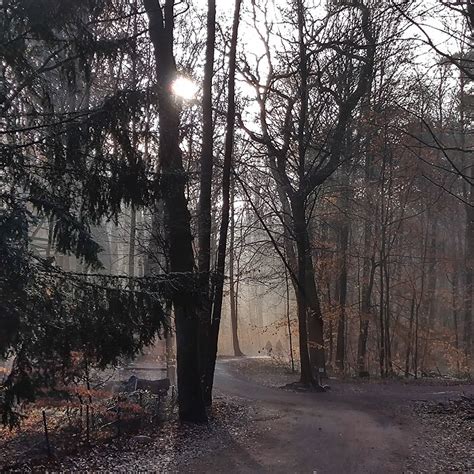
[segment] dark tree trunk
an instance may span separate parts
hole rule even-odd
[[[295,365],[293,349],[293,339],[291,323],[290,312],[290,304],[289,281],[288,272],[285,267],[285,272],[286,294],[286,314],[288,329],[289,346],[290,358],[292,373],[296,372],[295,371]]]
[[[309,70],[308,44],[305,37],[307,29],[305,24],[306,6],[304,1],[297,0],[294,4],[297,22],[299,56],[298,61],[298,93],[295,100],[288,100],[284,127],[278,141],[273,140],[267,123],[266,90],[261,91],[260,84],[256,84],[262,130],[261,136],[246,128],[247,133],[256,141],[267,147],[271,171],[276,182],[286,219],[285,203],[291,202],[291,237],[296,242],[297,254],[294,259],[296,267],[295,271],[290,267],[292,248],[287,244],[289,235],[288,227],[285,223],[285,243],[286,259],[281,252],[268,231],[277,251],[291,273],[297,301],[300,345],[301,382],[314,384],[308,348],[308,336],[315,368],[324,372],[325,367],[323,322],[315,278],[305,212],[305,202],[340,166],[343,148],[343,142],[353,112],[360,100],[367,92],[373,68],[375,51],[375,42],[372,34],[369,8],[358,1],[356,6],[361,12],[361,28],[367,44],[366,60],[361,68],[357,86],[344,103],[339,104],[337,122],[330,137],[327,158],[318,165],[307,166],[307,153],[313,131],[308,128],[309,97],[308,86],[310,77]],[[290,154],[292,137],[291,131],[296,102],[299,106],[297,117],[297,147],[296,166],[289,171],[287,167]],[[266,84],[269,91],[272,87],[271,76]],[[267,43],[267,55],[270,60],[269,47]],[[281,189],[286,196],[282,197]],[[297,186],[292,185],[297,180]]]
[[[325,346],[324,341],[324,325],[320,301],[315,281],[314,267],[310,250],[309,239],[307,239],[307,244],[308,252],[306,256],[306,279],[305,292],[308,308],[307,319],[309,342],[309,349],[311,366],[319,383],[321,378],[326,376]]]
[[[379,334],[380,338],[379,351],[379,356],[380,376],[383,377],[385,376],[385,356],[386,352],[385,345],[386,344],[385,335],[386,335],[384,325],[385,321],[384,312],[385,307],[384,304],[384,280],[383,267],[382,263],[380,263],[379,271],[380,281],[379,310]],[[384,251],[382,250],[381,249],[379,257],[380,257],[380,262],[384,259]],[[385,247],[382,242],[382,249]],[[382,235],[382,241],[384,241],[384,237]]]
[[[334,327],[332,319],[330,319],[329,324],[328,330],[329,336],[329,365],[331,369],[333,367],[334,349]],[[332,308],[331,287],[330,282],[328,279],[327,286],[328,304],[330,308]]]
[[[474,193],[473,186],[470,191],[470,201],[471,205],[466,205],[466,221],[465,244],[465,278],[464,311],[464,326],[463,331],[464,335],[463,339],[466,362],[467,369],[472,373],[472,324],[474,281]],[[471,174],[474,174],[471,166]]]
[[[457,375],[460,376],[460,344],[459,337],[458,304],[458,290],[459,282],[458,269],[455,267],[454,271],[452,283],[452,303],[453,321],[455,340],[455,347],[457,355],[456,360]]]
[[[472,351],[472,330],[474,287],[474,186],[472,185],[474,178],[474,166],[472,166],[472,158],[470,154],[463,153],[462,159],[463,169],[465,169],[469,180],[464,183],[463,192],[463,196],[465,203],[466,220],[464,250],[464,278],[463,313],[464,317],[463,338],[464,351],[466,366],[471,375],[473,370]],[[466,137],[469,132],[468,109],[471,109],[469,98],[472,94],[466,90],[467,83],[471,82],[472,76],[468,78],[463,71],[461,74],[461,108],[460,106],[462,131],[461,138],[461,148],[466,151]],[[474,27],[474,6],[469,1],[468,11],[471,30],[471,37]]]
[[[361,303],[360,328],[358,343],[358,368],[359,376],[365,376],[368,374],[367,359],[367,350],[368,336],[371,312],[371,300],[374,283],[376,267],[375,258],[373,254],[369,260],[368,256],[364,257]]]
[[[342,266],[340,270],[339,281],[339,288],[338,297],[339,295],[338,308],[339,312],[337,329],[336,350],[336,366],[340,372],[344,372],[345,368],[346,340],[345,333],[346,335],[346,310],[347,288],[347,260],[346,253],[341,247],[340,251],[343,253],[342,260]],[[341,233],[341,245],[347,245],[348,238],[346,236],[346,228]]]
[[[358,370],[359,376],[368,376],[367,355],[367,348],[369,327],[372,308],[371,303],[376,268],[375,259],[375,249],[373,243],[373,229],[374,227],[372,218],[373,202],[372,195],[373,169],[373,159],[369,149],[370,143],[368,138],[365,147],[365,159],[364,172],[366,192],[365,203],[366,207],[365,211],[364,232],[364,240],[361,295],[360,318],[360,325],[358,341]],[[369,98],[367,97],[365,108],[369,107]]]
[[[309,353],[311,369],[315,371],[318,379],[325,370],[323,325],[322,313],[315,283],[314,269],[311,252],[311,248],[305,213],[305,201],[308,195],[306,191],[301,190],[294,200],[296,205],[293,210],[295,235],[298,249],[298,277],[300,297],[304,301],[306,324],[308,332]],[[308,137],[309,82],[309,68],[307,50],[307,45],[305,39],[305,6],[303,1],[296,1],[297,15],[299,55],[299,79],[300,111],[298,118],[298,172],[301,186],[305,179]]]
[[[213,124],[212,95],[212,89],[214,66],[216,26],[216,0],[208,0],[206,54],[204,72],[202,107],[203,123],[202,121],[203,130],[202,145],[200,161],[200,190],[198,210],[198,254],[199,286],[202,296],[202,306],[199,312],[199,353],[201,381],[204,392],[206,392],[206,375],[209,358],[209,343],[211,323],[211,315],[212,301],[210,293],[211,243],[211,234],[212,220],[211,209],[214,143],[213,138],[214,129]]]
[[[346,306],[347,296],[348,274],[347,256],[349,241],[350,224],[349,219],[350,194],[349,185],[349,171],[346,160],[342,168],[343,177],[342,190],[341,209],[343,213],[341,217],[342,221],[339,226],[338,232],[339,236],[339,257],[338,296],[339,313],[337,331],[336,356],[336,366],[340,372],[344,372],[345,368],[346,342]]]
[[[391,334],[391,298],[390,273],[389,269],[388,258],[385,258],[383,263],[384,275],[386,284],[385,309],[384,311],[385,315],[385,322],[384,326],[385,334],[385,375],[393,375],[392,352],[391,345],[392,341]]]
[[[222,218],[219,236],[214,304],[211,324],[208,367],[206,375],[206,391],[205,395],[206,403],[210,404],[212,400],[212,390],[218,346],[218,341],[222,309],[225,265],[230,209],[230,186],[234,140],[235,116],[235,88],[236,58],[239,26],[240,22],[240,12],[242,0],[235,0],[235,4],[232,34],[229,56],[228,99],[226,118],[226,131],[224,157],[222,185]]]
[[[315,282],[314,267],[311,254],[311,249],[304,208],[304,204],[300,203],[292,205],[293,209],[289,206],[288,199],[280,185],[279,193],[283,208],[283,218],[285,246],[285,252],[288,266],[291,270],[292,282],[295,293],[299,302],[298,295],[305,298],[306,312],[306,323],[310,364],[312,368],[316,373],[318,377],[326,375],[325,353],[324,346],[324,331],[322,313],[319,297]],[[301,239],[300,245],[308,250],[303,254],[305,269],[305,283],[300,285],[299,272],[299,250],[296,254],[293,245],[293,240],[296,240],[298,250],[298,239]],[[295,218],[291,221],[290,215],[294,215],[294,206],[301,208],[303,225],[297,224]],[[297,197],[294,201],[298,201]]]
[[[411,304],[408,335],[407,340],[407,344],[405,364],[405,377],[408,377],[410,373],[410,360],[413,341],[413,329],[415,316],[415,312],[416,298],[415,291],[414,289]]]
[[[307,282],[308,258],[310,250],[308,245],[309,243],[306,223],[305,208],[304,201],[297,196],[292,201],[292,209],[294,224],[294,231],[297,249],[297,279],[298,283],[296,292],[298,311],[299,341],[301,373],[301,383],[308,385],[314,384],[314,380],[308,347],[308,330],[307,323],[308,309],[307,286],[301,282]]]
[[[428,369],[428,361],[429,345],[431,336],[431,332],[434,325],[435,303],[435,299],[437,279],[436,265],[437,261],[436,256],[437,258],[437,221],[435,216],[429,211],[427,216],[428,234],[429,242],[427,252],[428,259],[427,282],[427,287],[422,312],[424,320],[424,327],[425,335],[423,343],[423,350],[421,360],[421,368],[422,372],[426,372]]]
[[[155,52],[160,134],[159,139],[159,160],[165,212],[165,226],[169,255],[169,264],[171,275],[176,275],[178,289],[173,296],[173,303],[175,315],[179,416],[182,421],[202,422],[207,420],[200,382],[198,356],[198,319],[197,310],[199,302],[193,291],[194,261],[190,223],[190,216],[185,195],[186,176],[183,167],[181,151],[179,145],[179,109],[175,100],[171,93],[171,87],[176,75],[176,69],[173,50],[174,10],[174,0],[166,0],[162,9],[159,0],[143,0],[149,19],[149,33]]]

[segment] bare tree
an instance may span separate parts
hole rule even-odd
[[[248,65],[242,69],[248,81],[255,86],[257,99],[260,109],[260,121],[261,133],[256,133],[247,127],[247,131],[252,139],[266,147],[268,158],[268,165],[275,180],[289,232],[296,245],[296,251],[286,252],[288,256],[295,255],[295,262],[291,272],[298,304],[298,312],[300,347],[301,383],[314,384],[313,367],[318,377],[325,372],[324,337],[322,312],[315,280],[315,276],[308,225],[310,196],[337,170],[343,159],[343,144],[352,115],[362,97],[367,93],[372,72],[375,50],[369,8],[358,2],[353,9],[361,15],[352,17],[354,29],[344,29],[354,34],[353,41],[347,41],[354,49],[343,50],[344,39],[340,36],[326,40],[322,39],[322,33],[331,29],[331,21],[338,13],[331,13],[308,33],[307,24],[312,22],[311,13],[302,0],[292,3],[293,18],[297,33],[296,43],[298,67],[295,73],[289,64],[287,70],[274,71],[269,31],[259,34],[266,49],[266,57],[269,73],[263,82],[259,76],[259,72],[253,73]],[[346,97],[340,97],[332,87],[331,76],[325,75],[330,68],[328,58],[334,46],[345,60],[358,62],[358,80]],[[319,129],[321,116],[334,106],[336,119],[332,128],[324,138],[324,130]],[[278,133],[270,104],[273,99],[282,111]],[[352,7],[343,6],[338,12],[351,11]],[[296,90],[291,90],[290,79],[296,83]],[[314,99],[319,95],[319,105]],[[278,89],[278,83],[285,85]],[[324,84],[325,77],[329,83]]]
[[[217,257],[215,290],[209,343],[210,347],[210,356],[207,372],[206,391],[207,389],[206,400],[210,401],[218,349],[218,340],[222,310],[224,279],[230,211],[230,193],[232,162],[234,147],[234,135],[236,111],[235,98],[235,83],[237,48],[242,0],[235,0],[234,14],[229,56],[228,90],[226,118],[226,128],[224,158],[222,180],[222,212]]]

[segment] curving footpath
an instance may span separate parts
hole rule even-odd
[[[325,393],[301,393],[263,386],[244,378],[232,369],[232,360],[218,362],[215,384],[217,390],[253,405],[260,414],[252,422],[257,432],[253,439],[247,442],[231,441],[225,450],[215,452],[213,456],[195,460],[186,470],[187,472],[266,473],[396,473],[407,472],[407,462],[410,456],[410,448],[418,435],[411,409],[414,400],[443,400],[473,391],[473,386],[426,386],[403,384],[399,382],[355,384],[332,381],[332,390]]]

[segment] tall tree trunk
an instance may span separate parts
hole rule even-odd
[[[292,201],[292,208],[294,223],[294,230],[297,249],[297,280],[298,282],[296,294],[297,298],[299,335],[300,364],[301,368],[301,377],[300,382],[306,385],[314,384],[314,380],[308,347],[308,332],[307,321],[308,311],[307,286],[308,279],[307,272],[308,268],[309,242],[307,231],[304,200],[297,196]]]
[[[405,367],[405,377],[408,377],[410,373],[410,360],[413,341],[413,330],[415,315],[415,311],[416,297],[415,290],[413,290],[413,294],[411,302],[409,325],[406,350]]]
[[[322,312],[319,296],[315,281],[314,265],[311,253],[311,247],[309,241],[309,237],[306,230],[306,247],[308,250],[305,257],[306,261],[306,275],[305,295],[307,299],[308,312],[307,315],[307,320],[309,343],[309,349],[311,366],[318,382],[321,383],[321,378],[326,376],[325,346],[324,339],[324,328]]]
[[[361,296],[360,317],[360,324],[358,342],[358,370],[359,376],[364,376],[368,375],[367,359],[367,352],[368,334],[372,307],[371,302],[376,268],[375,257],[375,249],[373,243],[373,231],[374,229],[372,211],[373,207],[371,186],[373,178],[373,159],[366,144],[365,162],[364,171],[365,176],[366,196],[365,198],[366,212],[364,223],[364,239]]]
[[[472,131],[472,127],[468,118],[472,108],[469,98],[473,96],[465,86],[473,81],[462,70],[460,79],[461,93],[460,121],[462,130],[461,132],[462,168],[470,179],[469,182],[464,182],[463,191],[463,196],[465,203],[466,220],[464,238],[464,278],[463,313],[464,317],[463,340],[465,360],[468,371],[472,374],[473,367],[472,360],[472,326],[473,310],[474,288],[474,187],[472,183],[474,180],[474,167],[471,162],[466,163],[466,158],[472,160],[471,155],[466,153],[466,138],[468,133]],[[469,4],[468,9],[470,28],[470,39],[474,39],[474,6]],[[472,45],[469,49],[468,56],[472,53]]]
[[[334,352],[334,326],[332,318],[331,318],[329,322],[328,332],[329,334],[329,364],[332,369],[333,364]],[[332,308],[331,287],[329,279],[328,279],[327,283],[327,287],[328,303],[329,307]]]
[[[175,99],[171,93],[172,84],[176,77],[176,69],[173,49],[174,13],[174,0],[165,0],[163,8],[158,0],[143,0],[149,19],[149,31],[155,54],[160,133],[159,138],[159,160],[161,175],[161,186],[165,208],[165,225],[169,254],[170,274],[176,279],[177,289],[172,297],[175,315],[179,416],[182,421],[201,422],[207,419],[201,388],[198,355],[198,320],[197,309],[199,302],[194,291],[194,260],[190,222],[190,216],[185,195],[186,176],[184,171],[179,141],[179,127],[180,123],[179,110]]]
[[[169,380],[171,385],[176,386],[176,366],[175,343],[175,336],[174,338],[175,331],[173,330],[172,309],[171,304],[166,304],[165,309],[166,325],[167,323],[168,328],[165,334],[165,346],[166,368],[167,377]]]
[[[129,241],[128,264],[128,270],[127,272],[129,276],[134,277],[135,275],[135,261],[137,225],[137,215],[135,206],[132,204],[130,207],[130,228]],[[137,84],[137,59],[136,42],[133,43],[132,68],[132,75],[131,79],[133,84]],[[132,119],[132,136],[131,143],[133,151],[137,149],[138,136],[137,135],[137,126],[135,118],[134,116]],[[133,34],[135,38],[138,32],[137,15],[135,15],[133,19]],[[145,161],[147,158],[145,155]]]
[[[380,252],[380,266],[379,270],[380,282],[379,309],[379,333],[380,337],[379,352],[379,357],[380,373],[381,377],[385,377],[385,356],[386,352],[385,347],[386,342],[385,338],[386,334],[384,326],[385,321],[384,312],[385,307],[384,304],[384,278],[382,261],[384,257],[384,252],[382,249]],[[382,237],[383,241],[385,239]],[[383,249],[383,243],[382,246]]]
[[[239,26],[240,22],[240,13],[242,0],[235,0],[235,4],[229,60],[228,95],[228,100],[226,118],[226,129],[222,185],[222,217],[219,235],[214,302],[210,334],[210,348],[208,366],[206,377],[205,395],[206,403],[210,405],[212,398],[212,390],[218,346],[218,341],[222,309],[225,265],[230,208],[230,184],[234,143],[235,115],[235,88],[236,58]]]
[[[469,192],[469,200],[470,204],[466,204],[466,219],[465,242],[465,270],[464,268],[465,278],[464,307],[464,319],[463,338],[466,364],[468,371],[472,373],[473,368],[472,353],[472,330],[474,286],[474,186],[472,186]],[[471,166],[471,176],[474,177],[474,166]]]
[[[392,355],[391,342],[392,344],[391,331],[391,288],[390,283],[391,279],[390,276],[388,256],[383,260],[383,267],[385,280],[386,284],[385,309],[385,322],[384,326],[385,334],[385,375],[393,375]]]
[[[230,227],[229,258],[229,288],[230,310],[232,334],[232,339],[234,356],[244,356],[240,348],[238,333],[238,305],[235,281],[234,269],[235,259],[235,204],[234,206],[235,194],[234,182],[232,179],[231,190],[231,204]]]
[[[206,392],[206,375],[209,358],[209,340],[210,336],[212,300],[210,295],[211,241],[212,216],[211,212],[212,204],[212,187],[214,143],[213,136],[214,129],[213,122],[212,97],[212,88],[214,68],[216,25],[216,0],[208,0],[206,53],[204,71],[202,110],[203,119],[202,144],[200,162],[200,190],[198,210],[198,244],[199,252],[198,256],[199,284],[202,296],[202,306],[199,312],[199,323],[200,327],[199,336],[200,370],[202,384],[204,392]]]
[[[304,300],[304,304],[307,321],[309,352],[311,368],[315,371],[319,382],[320,375],[325,374],[324,340],[322,312],[315,282],[314,268],[312,259],[311,248],[305,213],[305,199],[308,193],[299,191],[300,195],[295,198],[298,215],[296,218],[294,209],[293,213],[298,251],[298,275],[300,299]],[[297,14],[299,57],[299,80],[300,112],[298,118],[298,171],[300,186],[305,182],[306,172],[306,162],[308,131],[309,87],[309,70],[307,50],[307,45],[305,39],[305,6],[302,0],[296,1]]]
[[[358,343],[358,368],[359,376],[367,376],[368,374],[367,351],[370,317],[372,313],[372,308],[371,301],[374,284],[376,270],[375,255],[371,255],[370,261],[368,255],[364,259],[361,305],[360,325]]]
[[[434,301],[436,290],[436,234],[437,226],[436,219],[431,212],[428,212],[427,219],[427,251],[428,267],[426,277],[427,283],[424,301],[422,306],[422,310],[424,330],[424,339],[420,363],[422,372],[427,372],[427,358],[429,351],[429,346],[432,328],[434,323],[433,319],[434,315]]]
[[[289,281],[288,272],[285,266],[285,273],[286,295],[286,314],[288,330],[289,346],[290,358],[292,373],[296,372],[295,371],[295,365],[293,349],[293,338],[291,325],[290,310],[290,302]]]
[[[460,376],[460,354],[459,333],[458,310],[458,294],[459,278],[458,269],[456,265],[453,272],[452,289],[452,302],[453,322],[455,337],[456,361],[457,375]]]
[[[342,185],[341,208],[343,214],[341,217],[342,221],[338,227],[339,241],[339,262],[338,269],[339,273],[338,278],[338,297],[339,313],[337,331],[336,356],[336,366],[340,372],[344,372],[345,368],[346,342],[346,305],[347,295],[348,273],[347,255],[349,242],[350,225],[348,216],[350,203],[349,176],[349,171],[346,160],[346,164],[342,167],[343,181]]]

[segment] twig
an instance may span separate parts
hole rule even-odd
[[[52,457],[52,453],[50,444],[48,430],[47,423],[47,419],[45,410],[42,411],[43,420],[44,432],[45,436],[46,444],[47,449],[48,457]]]

